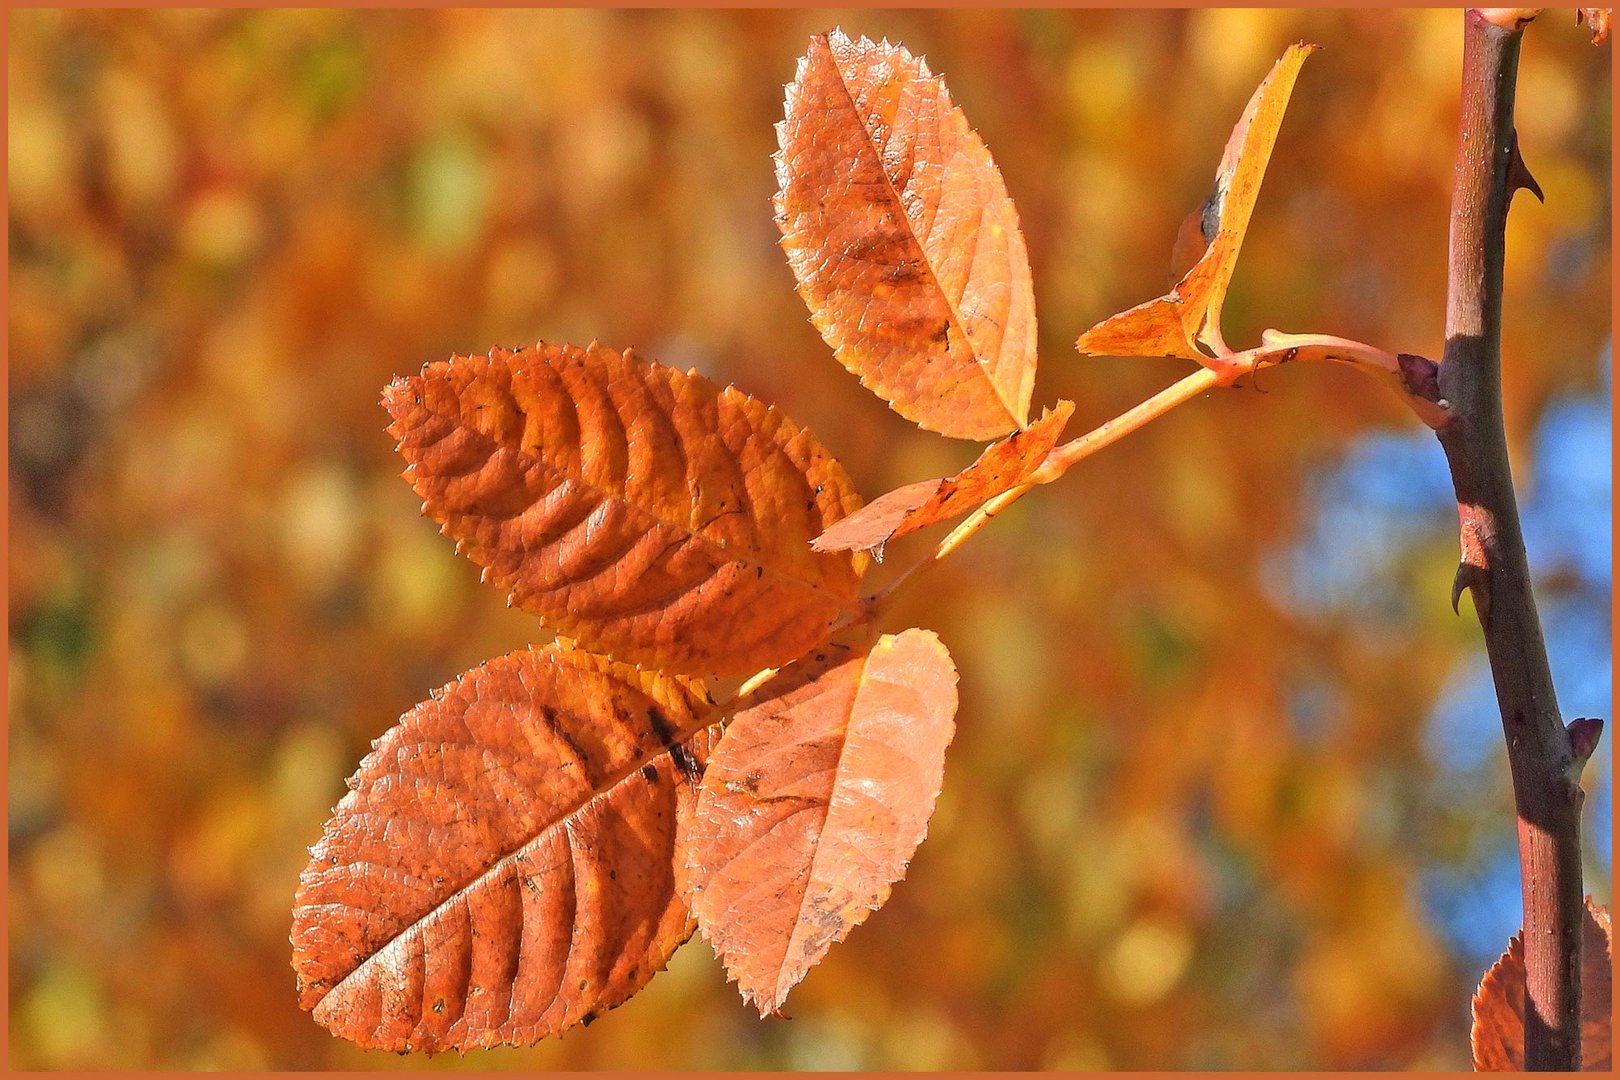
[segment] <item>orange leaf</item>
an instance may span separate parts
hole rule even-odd
[[[861,503],[845,471],[810,432],[741,392],[606,348],[541,344],[521,351],[493,350],[486,359],[456,357],[394,382],[383,395],[411,482],[444,532],[518,604],[581,644],[631,662],[683,673],[737,675],[788,662],[815,645],[855,598],[865,559],[813,553],[807,542]]]
[[[731,722],[709,762],[694,814],[682,819],[679,849],[685,853],[681,886],[702,929],[741,991],[765,1015],[778,1011],[789,991],[832,945],[883,903],[923,837],[942,783],[944,752],[954,732],[956,672],[946,651],[933,632],[915,629],[883,637],[865,655],[832,648],[786,671]]]
[[[1203,361],[1209,357],[1196,344],[1201,340],[1219,349],[1223,345],[1219,330],[1221,309],[1272,151],[1301,66],[1316,46],[1300,44],[1290,46],[1253,94],[1227,143],[1209,201],[1183,226],[1172,261],[1182,265],[1198,250],[1197,260],[1170,293],[1107,319],[1082,335],[1076,345],[1083,354],[1176,356]],[[1197,222],[1197,240],[1190,224]]]
[[[1171,292],[1110,317],[1085,332],[1077,341],[1077,350],[1090,355],[1179,357],[1203,362],[1209,356],[1197,347],[1196,341],[1208,311],[1219,258],[1211,255],[1230,246],[1224,236],[1217,236],[1216,245],[1211,245]]]
[[[1037,470],[1054,447],[1075,407],[1066,399],[1047,411],[1030,427],[988,447],[972,465],[952,477],[920,481],[886,493],[834,525],[811,543],[819,551],[858,550],[875,552],[880,559],[884,545],[893,538],[969,512],[986,501],[1025,482]]]
[[[1029,262],[1016,211],[987,148],[924,62],[898,46],[851,40],[837,30],[814,37],[787,91],[785,119],[778,125],[776,212],[785,250],[813,322],[842,364],[901,415],[927,430],[983,441],[1024,426],[1036,367],[1036,324]]]
[[[1524,1071],[1524,1029],[1526,976],[1522,931],[1511,938],[1507,950],[1487,972],[1478,987],[1472,1003],[1473,1024],[1471,1038],[1475,1071]],[[1611,928],[1609,911],[1588,897],[1582,927],[1582,1071],[1610,1071],[1612,1060],[1612,985]]]
[[[674,883],[675,822],[692,808],[701,764],[711,738],[701,687],[552,645],[514,653],[473,669],[406,714],[362,763],[299,879],[292,936],[302,1005],[334,1033],[368,1048],[430,1050],[534,1042],[619,1005],[659,971],[693,928]]]

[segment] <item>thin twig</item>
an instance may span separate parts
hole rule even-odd
[[[1179,405],[1221,384],[1224,376],[1207,368],[1201,368],[1132,408],[1071,441],[1053,449],[1027,482],[990,499],[965,519],[928,554],[866,600],[867,610],[874,616],[886,608],[898,591],[949,555],[992,519],[1035,487],[1052,482],[1079,461],[1142,427]]]
[[[1434,379],[1436,364],[1425,358],[1409,354],[1398,354],[1354,340],[1324,334],[1289,334],[1274,330],[1263,332],[1261,346],[1231,354],[1225,358],[1232,365],[1245,371],[1295,362],[1339,362],[1348,364],[1372,376],[1393,390],[1429,428],[1437,430],[1450,420],[1451,412],[1439,401]]]

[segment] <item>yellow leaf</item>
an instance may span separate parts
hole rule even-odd
[[[1203,247],[1195,262],[1170,293],[1113,316],[1080,335],[1076,349],[1091,355],[1174,356],[1203,361],[1210,355],[1198,347],[1201,341],[1219,353],[1225,348],[1219,330],[1221,309],[1289,100],[1303,62],[1318,46],[1298,44],[1289,47],[1253,94],[1226,145],[1211,197],[1197,214],[1198,234],[1185,226],[1177,244],[1176,262],[1184,261],[1196,245],[1193,235],[1201,236]]]

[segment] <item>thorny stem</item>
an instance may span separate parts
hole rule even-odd
[[[1518,155],[1513,115],[1523,16],[1470,10],[1465,14],[1461,117],[1451,221],[1445,351],[1438,375],[1439,392],[1455,417],[1437,431],[1451,469],[1458,506],[1463,553],[1452,601],[1468,588],[1484,634],[1506,740],[1518,820],[1527,994],[1524,1066],[1529,1070],[1579,1070],[1581,1063],[1581,924],[1583,913],[1579,820],[1583,794],[1579,784],[1580,762],[1559,712],[1535,600],[1510,471],[1502,414],[1500,341],[1506,218],[1514,189],[1534,186]]]

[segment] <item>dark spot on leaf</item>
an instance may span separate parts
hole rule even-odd
[[[696,759],[684,744],[677,744],[671,747],[671,756],[674,762],[685,778],[689,780],[701,778],[702,770]]]
[[[1203,206],[1200,219],[1200,231],[1206,245],[1212,243],[1218,233],[1226,192],[1226,178],[1219,178],[1214,189]]]
[[[656,783],[657,779],[657,769],[651,764],[647,764],[641,771],[642,777],[649,783]]]

